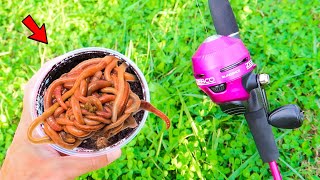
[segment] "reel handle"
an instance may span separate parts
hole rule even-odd
[[[238,25],[237,25],[235,17],[232,9],[228,0],[209,0],[209,5],[211,14],[217,34],[221,35],[234,37],[239,38],[240,38]]]
[[[303,113],[299,106],[292,104],[288,105],[286,105],[276,109],[269,114],[269,116],[268,120],[271,125],[278,128],[288,129],[292,129],[299,128],[301,125],[302,127],[304,117]]]

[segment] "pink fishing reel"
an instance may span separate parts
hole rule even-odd
[[[246,82],[247,78],[256,66],[251,60],[249,52],[240,39],[224,36],[214,35],[207,38],[204,43],[200,45],[200,46],[192,58],[193,67],[193,71],[197,84],[214,102],[219,104],[232,101],[242,101],[246,100],[250,97],[249,93],[251,89],[246,90]]]
[[[214,35],[207,38],[200,46],[192,58],[193,70],[197,85],[210,97],[212,101],[220,105],[223,111],[230,114],[244,114],[245,108],[241,102],[249,99],[251,90],[257,87],[256,79],[256,75],[252,72],[256,66],[251,59],[249,52],[241,40],[239,39],[226,36]]]
[[[279,152],[273,135],[271,126],[287,129],[292,129],[300,127],[303,122],[303,114],[298,105],[291,104],[280,107],[270,112],[267,97],[263,86],[270,82],[268,74],[255,74],[253,71],[256,66],[252,61],[249,52],[243,43],[240,38],[239,31],[234,15],[228,0],[209,0],[210,9],[216,31],[219,35],[210,36],[201,44],[192,58],[193,71],[196,82],[200,89],[206,93],[210,97],[212,101],[219,105],[223,112],[233,115],[244,115],[247,121],[260,156],[263,161],[269,164],[271,172],[275,180],[282,180],[276,161],[279,157]]]

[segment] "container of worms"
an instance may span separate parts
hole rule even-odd
[[[34,119],[41,115],[44,111],[44,99],[46,91],[52,82],[68,72],[82,62],[89,59],[98,58],[102,58],[109,55],[116,57],[120,61],[127,64],[126,72],[136,76],[138,81],[130,82],[129,83],[131,90],[142,100],[146,102],[150,102],[150,96],[147,82],[143,74],[134,62],[119,52],[109,49],[97,47],[90,47],[88,48],[83,48],[72,51],[51,60],[44,64],[41,68],[40,73],[33,87],[32,94],[30,94],[31,102],[32,103],[30,107],[32,107],[31,114],[32,119]],[[64,154],[82,157],[91,157],[103,155],[109,152],[122,147],[129,143],[138,133],[144,125],[149,112],[145,110],[140,110],[133,116],[136,120],[137,126],[133,128],[128,128],[121,131],[108,140],[108,144],[103,147],[94,147],[94,144],[100,140],[98,139],[93,140],[89,138],[84,140],[79,146],[72,149],[65,148],[53,143],[48,145],[50,146],[59,152]],[[42,137],[46,136],[44,129],[44,125],[40,124],[35,131]]]

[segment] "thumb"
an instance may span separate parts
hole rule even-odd
[[[106,155],[94,157],[84,157],[66,156],[62,156],[60,160],[62,161],[61,163],[61,167],[73,167],[61,170],[65,175],[65,177],[72,178],[74,178],[91,171],[97,170],[108,165],[117,159],[121,156],[121,149],[114,150],[116,151],[111,152]]]

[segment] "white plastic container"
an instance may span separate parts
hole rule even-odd
[[[71,69],[84,60],[97,57],[102,57],[109,54],[117,57],[122,60],[124,60],[135,73],[139,80],[142,88],[143,98],[145,101],[150,102],[150,97],[148,85],[145,78],[143,74],[140,70],[135,63],[125,56],[118,52],[113,50],[104,48],[96,47],[91,47],[87,48],[83,48],[72,51],[60,56],[53,59],[44,64],[39,71],[39,75],[34,85],[29,98],[31,98],[31,107],[33,107],[31,111],[31,116],[34,120],[43,110],[43,97],[45,90],[50,84],[53,81],[58,78],[64,73],[69,72]],[[81,148],[77,147],[72,150],[66,149],[54,144],[50,144],[51,147],[60,152],[67,155],[72,155],[82,157],[91,157],[103,155],[109,152],[124,146],[132,140],[138,133],[144,125],[149,112],[144,111],[143,118],[135,129],[127,136],[123,139],[108,147],[98,150],[93,150]],[[41,125],[36,128],[37,133],[41,136],[46,136]]]

